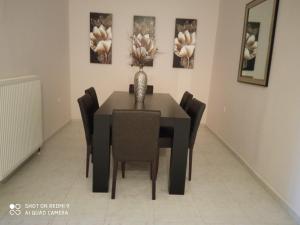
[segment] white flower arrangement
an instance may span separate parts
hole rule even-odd
[[[147,62],[151,62],[154,58],[154,57],[158,50],[155,45],[155,40],[150,38],[149,34],[142,35],[144,34],[139,33],[138,35],[134,35],[131,37],[132,41],[132,46],[131,55],[133,59],[132,66],[136,66],[143,67]]]

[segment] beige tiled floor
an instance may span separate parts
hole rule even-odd
[[[102,225],[180,225],[184,224],[191,225],[290,225],[297,224],[280,205],[249,173],[229,151],[205,128],[200,129],[195,148],[193,174],[192,182],[186,182],[186,194],[182,196],[169,196],[167,190],[167,178],[170,153],[168,149],[161,150],[160,162],[157,185],[157,200],[151,201],[151,183],[149,177],[149,165],[137,164],[129,164],[126,171],[126,179],[118,178],[116,200],[110,200],[110,193],[92,193],[92,176],[90,171],[90,178],[86,179],[84,175],[85,167],[85,144],[81,122],[72,122],[45,144],[40,155],[36,155],[13,175],[6,183],[0,185],[0,225]],[[26,203],[57,203],[70,204],[69,216],[11,216],[8,212],[10,203],[20,203],[24,209]]]

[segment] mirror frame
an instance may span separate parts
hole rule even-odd
[[[267,58],[266,63],[264,75],[264,79],[257,79],[250,77],[246,76],[242,76],[242,68],[243,64],[244,52],[246,37],[247,26],[248,22],[249,14],[250,9],[268,0],[254,0],[246,4],[244,22],[241,50],[240,57],[238,76],[238,82],[246,83],[256,85],[267,87],[268,86],[269,76],[271,66],[273,47],[275,35],[276,25],[278,12],[279,4],[279,0],[274,0],[274,3],[272,13],[272,19],[270,29]]]

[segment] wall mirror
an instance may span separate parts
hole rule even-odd
[[[274,39],[277,15],[279,0],[254,0],[246,5],[241,51],[239,68],[238,81],[241,82],[264,86],[268,86],[268,82],[271,65],[272,52]]]

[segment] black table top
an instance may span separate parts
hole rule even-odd
[[[150,95],[146,95],[144,103],[142,107],[135,104],[134,94],[130,94],[127,92],[113,92],[111,96],[102,104],[100,108],[96,111],[95,116],[100,115],[111,115],[114,109],[120,109],[127,110],[136,109],[153,110],[157,110],[161,111],[161,117],[165,118],[184,119],[189,119],[189,116],[185,112],[173,98],[169,94],[161,93],[155,93]]]

